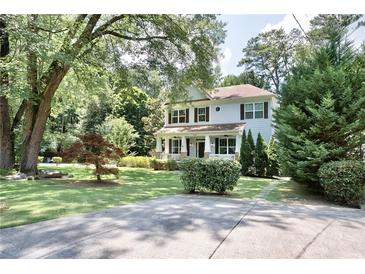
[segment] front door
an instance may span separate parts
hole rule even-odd
[[[205,147],[205,143],[204,141],[202,142],[197,142],[197,157],[202,158],[204,158],[204,151]]]

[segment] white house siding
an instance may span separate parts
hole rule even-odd
[[[268,142],[273,133],[272,120],[272,99],[252,99],[248,100],[238,100],[233,102],[229,102],[223,103],[215,102],[211,104],[211,124],[230,123],[234,123],[245,122],[246,124],[245,128],[247,133],[250,128],[255,142],[259,131],[267,143]],[[240,104],[245,103],[258,103],[261,102],[268,102],[268,118],[266,119],[263,118],[259,119],[250,119],[240,120]],[[220,111],[218,113],[216,110],[217,105],[220,107]]]
[[[236,123],[245,122],[246,124],[245,128],[247,133],[250,128],[255,142],[258,134],[260,132],[266,142],[269,142],[270,138],[274,133],[272,113],[273,115],[272,108],[276,108],[276,103],[270,98],[247,98],[245,99],[228,100],[206,101],[190,102],[186,104],[182,103],[174,105],[171,109],[184,109],[189,108],[189,123],[168,124],[168,109],[166,110],[165,117],[165,125],[168,126],[200,125],[209,124],[213,124]],[[240,120],[240,104],[245,103],[257,103],[260,102],[268,102],[268,119],[261,118],[259,119],[250,119]],[[205,107],[210,106],[210,122],[204,122],[194,123],[194,107]],[[216,111],[216,106],[220,106],[220,112]]]

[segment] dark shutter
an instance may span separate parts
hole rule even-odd
[[[198,116],[197,118],[198,115],[198,109],[196,108],[194,108],[194,121],[196,124],[197,121]]]
[[[219,154],[219,150],[218,152],[219,146],[219,138],[215,138],[215,154]]]
[[[189,108],[187,108],[186,111],[186,123],[189,123]]]
[[[206,107],[206,122],[209,122],[209,107]]]
[[[244,113],[245,114],[244,104],[241,104],[240,107],[240,120],[244,120],[245,119],[244,115],[245,117]]]
[[[268,102],[264,102],[264,118],[267,119],[268,117]]]
[[[172,139],[169,139],[169,154],[172,154]]]
[[[168,117],[168,124],[171,124],[171,113],[169,110]]]
[[[187,156],[190,156],[190,140],[188,137],[186,140],[187,152]]]

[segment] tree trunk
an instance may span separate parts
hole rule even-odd
[[[15,160],[14,145],[14,137],[12,133],[11,121],[9,107],[8,99],[5,95],[5,91],[9,85],[9,76],[7,71],[0,71],[0,131],[0,168],[8,169],[13,168]],[[7,57],[10,51],[9,46],[9,39],[8,34],[5,29],[6,25],[5,19],[1,17],[0,20],[0,60]]]
[[[0,168],[5,169],[10,169],[14,167],[15,158],[14,147],[14,142],[13,137],[11,133],[11,128],[9,110],[8,99],[4,96],[0,96]]]
[[[44,92],[42,93],[44,94],[34,114],[34,123],[25,134],[23,139],[22,150],[22,155],[20,168],[21,172],[31,175],[37,174],[37,166],[38,156],[42,139],[46,125],[47,120],[50,113],[51,107],[51,103],[53,96],[62,80],[68,71],[70,66],[55,62],[51,71],[49,80]],[[31,111],[28,114],[30,115],[34,113]],[[25,120],[29,119],[25,116]]]

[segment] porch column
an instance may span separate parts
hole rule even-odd
[[[157,136],[159,137],[156,137],[156,152],[155,154],[156,158],[160,159],[161,157],[162,148],[161,137]]]
[[[207,135],[205,137],[205,143],[204,154],[204,158],[209,158],[209,155],[211,151],[210,137],[211,136]]]
[[[186,137],[184,136],[182,136],[181,141],[181,158],[186,158],[187,156],[187,146]]]
[[[236,134],[236,138],[235,153],[235,160],[239,160],[240,149],[241,145],[242,135],[238,134],[237,136]]]
[[[166,157],[168,157],[169,151],[169,138],[166,137],[165,140],[165,153]]]

